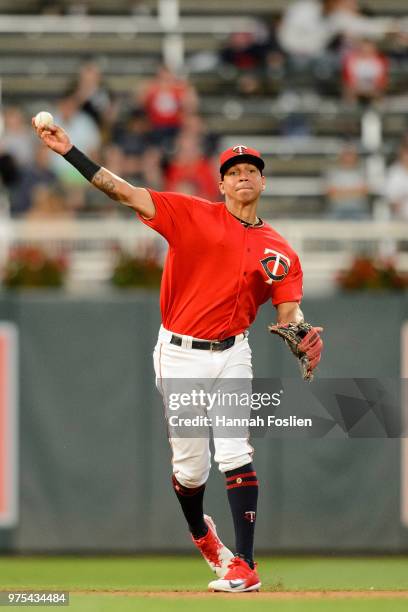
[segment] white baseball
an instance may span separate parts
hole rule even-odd
[[[34,119],[35,126],[38,128],[43,128],[48,127],[53,125],[54,121],[53,117],[50,112],[42,111],[38,113],[37,114]]]

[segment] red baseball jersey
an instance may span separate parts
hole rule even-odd
[[[172,332],[210,340],[222,339],[242,333],[255,319],[259,306],[270,298],[275,306],[284,302],[300,302],[302,295],[302,271],[298,257],[285,239],[266,223],[256,227],[246,227],[228,211],[224,203],[213,203],[196,197],[175,193],[149,191],[156,208],[156,216],[148,221],[139,215],[142,221],[165,237],[170,245],[164,268],[161,289],[161,312],[164,327]]]

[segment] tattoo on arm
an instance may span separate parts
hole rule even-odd
[[[112,199],[120,202],[120,195],[110,173],[105,170],[102,167],[94,176],[92,180],[92,184],[102,191]]]

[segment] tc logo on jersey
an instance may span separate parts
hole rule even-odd
[[[238,145],[234,147],[233,148],[232,150],[240,155],[245,153],[246,150],[247,152],[247,147],[244,145]]]
[[[288,257],[274,250],[265,248],[264,254],[268,256],[261,260],[262,267],[269,278],[265,282],[271,285],[273,281],[281,281],[285,278],[289,271],[291,263]]]

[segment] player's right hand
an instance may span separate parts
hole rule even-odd
[[[64,155],[72,148],[72,144],[66,132],[60,127],[54,124],[54,125],[46,127],[36,127],[34,118],[32,118],[32,125],[38,136],[48,147],[57,153]]]

